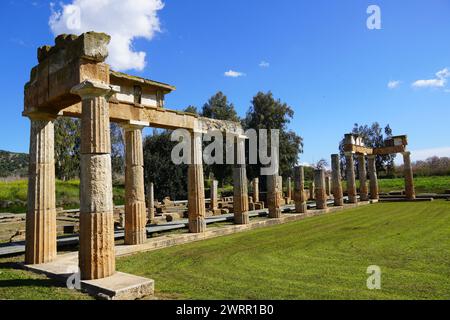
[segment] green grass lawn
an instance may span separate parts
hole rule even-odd
[[[17,258],[0,259],[0,300],[86,300],[91,299],[89,296],[78,292],[74,290],[70,290],[64,287],[58,282],[49,279],[44,276],[37,275],[26,271],[17,269],[16,262],[24,260],[22,256]]]
[[[17,213],[26,213],[26,206],[28,187],[28,181],[26,180],[7,181],[9,182],[0,181],[0,201],[9,201],[13,203],[5,208],[0,208],[0,212]],[[74,209],[79,208],[79,190],[80,180],[62,181],[56,180],[56,194],[57,206],[66,209]],[[124,186],[114,186],[113,191],[115,205],[120,205],[124,204]]]
[[[436,201],[429,203],[390,203],[367,206],[339,213],[316,217],[297,222],[214,239],[118,259],[118,270],[155,279],[157,296],[164,298],[201,299],[450,299],[450,202]],[[378,265],[382,271],[382,290],[372,291],[366,288],[367,266]]]

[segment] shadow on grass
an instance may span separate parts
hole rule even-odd
[[[21,269],[19,264],[14,262],[3,262],[5,263],[0,263],[0,270],[11,269],[19,269],[17,270]]]
[[[16,279],[14,280],[0,280],[0,288],[4,288],[23,287],[62,287],[53,281],[49,279]]]

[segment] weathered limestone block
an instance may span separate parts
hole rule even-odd
[[[233,170],[234,192],[234,196],[233,201],[235,224],[247,224],[250,222],[248,213],[249,209],[248,192],[247,181],[245,153],[245,137],[241,136],[236,136],[236,164]]]
[[[254,180],[253,178],[253,202],[256,203],[260,202],[259,191],[259,178],[255,178]]]
[[[358,166],[360,185],[360,195],[361,201],[367,201],[369,200],[367,180],[366,160],[364,154],[360,154],[359,156],[358,154]]]
[[[110,153],[111,148],[110,139],[110,131],[109,120],[106,125],[105,122],[100,120],[109,117],[109,105],[104,97],[93,97],[90,99],[84,100],[82,106],[82,117],[81,121],[82,125],[81,132],[82,145],[81,150],[81,154],[105,154]]]
[[[206,224],[205,220],[206,212],[204,190],[204,178],[202,160],[202,135],[199,133],[192,133],[192,146],[191,150],[192,154],[191,156],[192,162],[188,167],[188,211],[189,229],[191,233],[202,233],[206,231]]]
[[[334,202],[334,206],[342,206],[344,205],[343,194],[342,181],[340,167],[340,162],[339,155],[337,154],[333,154],[332,157],[332,176],[333,184],[332,182],[333,192]]]
[[[304,168],[303,166],[299,166],[294,169],[294,196],[296,212],[299,213],[306,213],[307,211],[307,201],[305,192],[304,173]]]
[[[126,195],[125,202],[125,244],[130,245],[136,245],[144,243],[147,239],[146,226],[147,219],[146,214],[144,176],[144,163],[142,137],[142,130],[145,124],[138,124],[130,123],[122,126],[125,132],[125,151],[126,155],[125,186],[125,191]]]
[[[28,209],[26,219],[26,245],[25,264],[40,264],[50,262],[57,256],[56,233],[56,214],[55,191],[55,174],[54,151],[54,117],[43,116],[39,117],[31,117],[29,180],[28,189]]]
[[[409,152],[405,152],[403,153],[404,165],[405,187],[405,191],[406,199],[410,200],[414,200],[416,197],[415,193],[414,180],[413,172],[411,162],[411,153]]]
[[[368,156],[368,169],[370,181],[370,199],[374,200],[378,200],[379,198],[379,191],[377,174],[376,165],[376,155],[372,155]]]
[[[327,207],[327,199],[325,181],[325,172],[324,168],[319,170],[315,170],[314,172],[315,192],[317,209],[326,209]]]
[[[280,187],[278,175],[274,175],[270,176],[267,176],[267,185],[268,183],[267,192],[267,198],[269,213],[269,218],[280,218],[282,214],[281,207],[281,203],[280,192],[279,187]]]
[[[358,202],[357,197],[356,184],[355,177],[354,162],[353,153],[347,153],[345,154],[346,160],[347,182],[347,191],[349,199],[349,203],[354,204]]]

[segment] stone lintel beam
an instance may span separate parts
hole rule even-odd
[[[375,148],[373,152],[374,155],[387,155],[392,154],[401,153],[405,152],[407,146],[401,145],[398,146],[393,146],[387,147]]]
[[[348,153],[361,154],[367,154],[365,155],[373,154],[375,151],[375,149],[363,146],[353,145],[346,144],[345,146],[344,144],[344,152]]]

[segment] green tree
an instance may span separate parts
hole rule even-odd
[[[55,122],[55,173],[57,178],[64,181],[73,179],[79,176],[80,166],[81,125],[79,120],[66,117],[60,117]]]
[[[144,174],[147,187],[149,183],[153,182],[155,187],[155,199],[162,200],[167,196],[175,200],[187,200],[187,165],[176,165],[172,162],[171,155],[172,150],[177,143],[171,141],[171,131],[167,130],[159,131],[155,129],[153,135],[147,136],[144,140]]]
[[[220,91],[212,96],[203,107],[201,116],[209,118],[219,120],[224,120],[236,122],[240,122],[240,120],[233,104],[229,102],[227,97]],[[232,183],[233,166],[225,164],[216,164],[212,165],[205,165],[205,176],[209,176],[211,172],[215,179],[219,181],[222,186],[228,183]],[[224,156],[226,147],[224,143],[224,148],[223,152]]]
[[[294,115],[293,109],[287,104],[278,99],[276,100],[271,92],[264,93],[260,91],[253,99],[249,110],[243,123],[245,129],[268,129],[266,130],[276,129],[280,130],[279,146],[280,156],[280,174],[285,178],[293,175],[293,168],[297,165],[299,156],[303,151],[303,139],[293,131],[289,130],[287,127]],[[261,164],[248,166],[249,177],[254,178],[260,175]]]
[[[192,114],[199,115],[199,113],[197,107],[196,107],[192,105],[188,106],[184,111],[184,112]]]
[[[125,150],[124,143],[123,131],[119,125],[115,123],[111,123],[110,129],[111,133],[111,156],[112,168],[113,176],[117,178],[123,176],[125,167],[124,158],[124,154]]]

